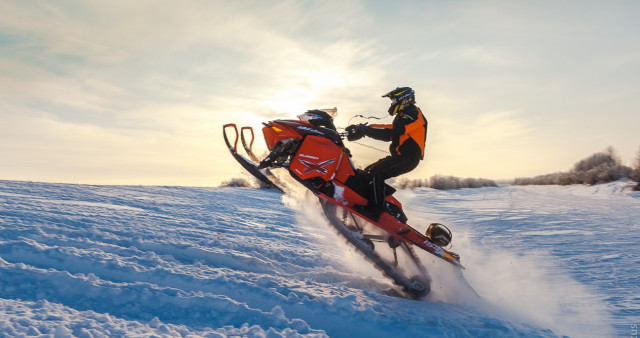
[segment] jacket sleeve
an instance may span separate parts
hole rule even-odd
[[[375,124],[367,126],[365,130],[365,135],[374,139],[382,141],[391,141],[393,136],[393,132],[394,126],[391,124]]]

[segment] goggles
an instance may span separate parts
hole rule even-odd
[[[402,95],[397,97],[393,97],[389,96],[389,97],[394,104],[396,104],[400,102],[406,98],[411,96],[415,94],[415,91],[412,90]]]

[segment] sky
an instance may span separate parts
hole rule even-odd
[[[256,153],[267,151],[259,130],[263,121],[295,117],[309,109],[338,107],[337,126],[375,121],[389,124],[388,101],[380,96],[400,85],[414,88],[417,102],[429,121],[425,160],[407,178],[426,178],[436,175],[498,179],[526,177],[568,170],[579,160],[612,146],[625,165],[632,165],[640,147],[640,2],[634,1],[218,1],[0,1],[0,179],[95,184],[185,185],[214,186],[243,173],[229,153],[222,138],[222,125],[231,122],[256,128]],[[355,163],[361,167],[386,155],[382,151],[350,143]],[[361,143],[383,150],[389,145],[371,139]],[[355,115],[385,117],[381,120],[363,120]]]

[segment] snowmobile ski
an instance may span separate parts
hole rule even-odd
[[[237,144],[239,136],[238,130],[236,124],[225,124],[223,127],[223,133],[224,139],[233,157],[251,174],[256,178],[265,184],[269,187],[277,190],[281,192],[284,192],[283,188],[282,188],[277,185],[253,162],[241,155],[237,151]],[[232,146],[230,142],[226,132],[227,128],[232,128],[235,132],[235,140]]]
[[[260,161],[253,151],[253,144],[255,139],[255,135],[252,127],[248,126],[245,126],[240,129],[240,136],[241,142],[245,151],[249,157],[255,164],[259,164]],[[274,174],[273,174],[269,168],[265,168],[263,171],[265,175],[272,183],[276,187],[280,188],[280,190],[285,192],[289,190],[285,183],[281,180]],[[249,131],[251,136],[250,142],[247,142],[245,135],[245,131]]]

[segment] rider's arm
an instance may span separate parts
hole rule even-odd
[[[393,134],[393,124],[374,124],[372,125],[368,125],[365,131],[365,135],[372,138],[383,141],[391,141]]]

